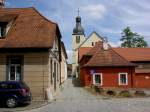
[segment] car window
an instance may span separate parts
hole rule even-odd
[[[1,84],[0,85],[0,89],[7,89],[8,87],[8,85],[3,83]]]
[[[17,89],[17,88],[16,84],[8,84],[8,89]]]
[[[17,88],[16,84],[7,84],[3,83],[1,84],[0,85],[0,89],[16,89]]]

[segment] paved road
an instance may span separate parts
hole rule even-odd
[[[80,87],[74,87],[74,86],[71,79],[69,79],[65,82],[63,92],[61,93],[56,101],[48,105],[41,108],[29,111],[27,112],[150,112],[150,98],[130,98],[110,99],[103,99],[102,97],[93,95],[90,93],[89,93],[82,88]]]

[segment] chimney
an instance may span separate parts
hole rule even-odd
[[[5,4],[4,2],[6,2],[4,0],[0,0],[0,8],[4,8]]]
[[[107,37],[104,37],[103,40],[103,48],[104,50],[108,50],[109,48]]]

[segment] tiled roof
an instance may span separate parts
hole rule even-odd
[[[80,47],[78,53],[79,51],[79,57],[78,61],[80,61],[82,59],[83,55],[87,54],[87,51],[88,53],[90,49],[91,51],[92,47]]]
[[[109,67],[115,66],[113,67],[118,66],[136,66],[125,59],[117,53],[111,48],[107,49],[109,50],[104,50],[102,46],[103,46],[102,43],[103,42],[98,42],[93,49],[91,49],[89,53],[86,53],[92,55],[92,58],[83,66],[88,67],[102,67],[111,66]]]
[[[98,50],[102,50],[103,46],[103,42],[99,41],[100,42],[97,42],[95,46],[90,50],[88,51],[86,55],[94,55]]]
[[[115,51],[120,55],[129,61],[150,61],[150,48],[113,48],[114,52]]]
[[[61,37],[61,35],[57,24],[48,20],[39,13],[36,9],[32,8],[1,8],[0,11],[0,22],[9,22],[13,20],[13,23],[9,31],[4,39],[0,39],[0,48],[50,48],[53,46],[53,42],[55,37]]]

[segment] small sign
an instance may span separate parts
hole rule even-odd
[[[145,76],[145,79],[149,79],[150,77],[149,76]]]

